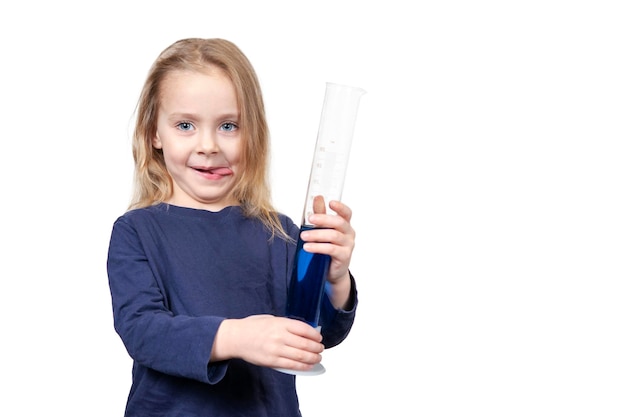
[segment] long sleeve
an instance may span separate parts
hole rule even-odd
[[[123,218],[115,223],[112,233],[108,261],[109,280],[113,304],[114,324],[130,355],[137,362],[147,367],[172,375],[196,379],[205,382],[209,382],[207,368],[214,339],[223,317],[215,316],[192,317],[187,315],[175,315],[168,307],[163,288],[159,286],[155,277],[158,273],[150,263],[145,248],[135,229]]]

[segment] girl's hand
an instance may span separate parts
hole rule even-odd
[[[277,368],[283,368],[303,371],[309,370],[322,359],[321,353],[324,349],[321,334],[315,329],[306,323],[298,320],[268,315],[255,315],[240,319],[227,319],[222,322],[216,336],[210,361],[216,361],[234,358],[239,358],[256,365]]]
[[[349,269],[352,254],[355,244],[355,232],[350,223],[352,212],[348,206],[338,201],[330,201],[329,206],[337,215],[326,214],[323,196],[317,196],[314,200],[314,214],[310,215],[308,220],[317,228],[301,232],[301,238],[305,243],[303,247],[307,252],[326,254],[332,257],[327,280],[332,286],[331,301],[336,308],[342,307],[348,298],[350,288]]]

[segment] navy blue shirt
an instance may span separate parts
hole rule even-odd
[[[217,212],[160,204],[154,206],[129,211],[117,219],[112,230],[107,263],[115,327],[133,361],[132,382],[125,413],[125,417],[180,416],[230,416],[279,417],[300,416],[294,376],[236,359],[217,362],[208,362],[217,330],[224,319],[260,314],[284,315],[289,281],[296,245],[277,236],[272,239],[270,233],[258,220],[245,217],[240,207],[232,206]],[[355,283],[352,279],[351,309],[347,311],[334,309],[326,295],[323,300],[320,318],[324,345],[327,349],[338,344],[348,335],[354,320],[357,301]],[[281,223],[296,241],[300,230],[288,217],[281,215]]]

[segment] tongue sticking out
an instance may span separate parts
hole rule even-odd
[[[220,176],[232,175],[232,170],[228,168],[224,167],[222,167],[218,168],[210,169],[208,172],[215,175],[222,175]]]

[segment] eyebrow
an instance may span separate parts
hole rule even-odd
[[[168,120],[185,119],[189,119],[196,120],[202,117],[197,114],[193,113],[181,112],[175,112],[168,115]],[[230,119],[239,120],[241,114],[237,113],[230,112],[224,113],[219,115],[218,119]]]
[[[173,113],[169,115],[168,114],[168,119],[196,119],[197,117],[197,115],[190,113]]]

